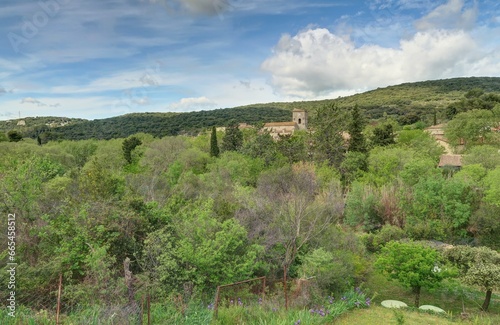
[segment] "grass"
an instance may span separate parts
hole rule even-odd
[[[442,287],[431,291],[422,289],[420,300],[420,305],[433,305],[444,309],[448,314],[452,316],[455,322],[460,320],[462,313],[468,314],[467,321],[477,324],[500,324],[500,295],[494,294],[490,303],[488,313],[481,312],[480,307],[484,299],[485,293],[477,290],[462,286],[458,283],[444,282]],[[366,287],[377,294],[374,300],[374,305],[379,305],[382,300],[393,299],[402,301],[406,303],[411,307],[414,305],[414,296],[409,289],[403,287],[396,282],[390,281],[378,273],[373,273],[366,283]],[[445,322],[442,324],[449,324]]]
[[[306,324],[311,325],[342,324],[383,324],[392,325],[433,324],[437,325],[460,324],[468,324],[487,325],[500,324],[500,298],[498,294],[494,294],[488,313],[480,312],[479,306],[484,298],[483,292],[449,283],[442,288],[433,291],[423,290],[421,296],[421,304],[435,305],[447,311],[447,314],[438,314],[419,310],[412,306],[414,298],[410,291],[397,283],[388,281],[381,275],[374,273],[368,280],[364,286],[371,294],[367,296],[359,290],[351,290],[342,297],[338,296],[333,299],[326,299],[310,307],[284,309],[282,301],[272,295],[268,296],[263,304],[243,298],[243,303],[221,304],[217,318],[213,317],[213,312],[205,304],[192,303],[182,307],[182,311],[173,304],[157,303],[151,305],[151,324],[208,325],[279,325]],[[121,314],[119,309],[108,307],[98,306],[75,311],[68,315],[64,315],[62,324],[111,324],[132,324],[129,314]],[[55,314],[49,311],[35,311],[21,307],[17,310],[15,319],[8,316],[6,310],[0,310],[0,325],[42,325],[55,323]],[[381,307],[380,302],[387,299],[394,299],[406,302],[411,307],[397,310]],[[367,308],[365,300],[372,296],[371,306]],[[464,309],[468,316],[463,319],[461,314]],[[147,323],[147,316],[144,312],[143,323]],[[365,302],[358,306],[356,302]]]

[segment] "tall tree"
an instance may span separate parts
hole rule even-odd
[[[134,149],[138,146],[142,144],[142,141],[138,138],[134,136],[128,138],[123,141],[122,146],[123,154],[125,159],[129,164],[132,163],[132,156],[131,154]]]
[[[364,120],[359,108],[357,104],[356,104],[353,109],[351,113],[351,120],[348,127],[348,131],[350,136],[348,151],[361,152],[366,152],[366,146],[365,139],[363,134],[364,124]]]
[[[241,131],[240,129],[239,131],[239,124],[234,121],[233,120],[227,128],[226,126],[226,132],[223,138],[223,140],[222,147],[223,151],[236,151],[240,149],[242,147],[243,143],[243,135]]]
[[[328,104],[317,109],[315,119],[316,130],[314,134],[316,151],[320,159],[328,161],[329,164],[338,168],[343,161],[346,150],[345,142],[343,136],[343,132],[346,128],[345,122],[346,120],[346,113],[339,108],[335,103]]]
[[[216,127],[214,126],[213,125],[212,129],[210,141],[210,156],[213,157],[219,157],[220,150],[219,149],[217,140]]]

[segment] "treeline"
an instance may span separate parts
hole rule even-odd
[[[139,132],[149,133],[156,137],[171,136],[182,134],[193,135],[213,126],[225,126],[232,120],[242,123],[255,124],[269,122],[290,121],[290,111],[297,107],[313,113],[322,106],[333,103],[342,108],[348,109],[358,104],[367,119],[394,118],[400,125],[409,125],[419,121],[428,125],[449,120],[459,113],[474,109],[492,109],[500,100],[500,78],[488,77],[470,77],[408,83],[382,88],[351,96],[330,100],[256,104],[239,107],[188,113],[139,113],[92,121],[49,117],[25,118],[26,126],[17,126],[15,120],[0,122],[0,130],[4,133],[14,130],[21,133],[22,137],[39,138],[42,143],[52,140],[65,140],[102,139],[123,138]],[[61,127],[56,124],[71,122]]]
[[[214,126],[226,126],[230,120],[235,120],[242,123],[255,124],[276,121],[287,121],[291,120],[291,116],[290,112],[282,109],[274,108],[257,108],[251,109],[233,108],[231,109],[220,109],[209,111],[204,111],[174,114],[172,113],[136,113],[105,119],[87,121],[50,129],[44,136],[49,140],[69,140],[102,139],[124,138],[136,133],[147,133],[160,138],[166,136],[173,136],[181,134],[194,135],[207,128]],[[24,135],[28,137],[36,138],[36,132],[41,130],[35,130]],[[46,132],[37,132],[41,134]]]

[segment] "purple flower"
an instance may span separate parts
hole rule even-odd
[[[341,299],[341,300],[345,301],[347,299],[344,295]]]
[[[301,324],[301,320],[300,319],[298,320],[294,323],[294,325],[298,325]]]
[[[365,303],[367,306],[370,306],[371,302],[371,299],[370,298],[366,298]]]
[[[210,303],[207,308],[210,310],[213,310],[214,308],[214,304],[212,303]]]
[[[360,303],[357,299],[354,304],[357,306],[355,307],[359,307],[360,305]]]
[[[262,304],[262,300],[261,296],[258,300],[258,303],[261,304]]]

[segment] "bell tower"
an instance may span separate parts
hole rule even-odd
[[[302,109],[294,109],[293,112],[293,122],[295,122],[298,127],[299,130],[307,130],[307,124],[308,120],[307,111],[306,111]]]

